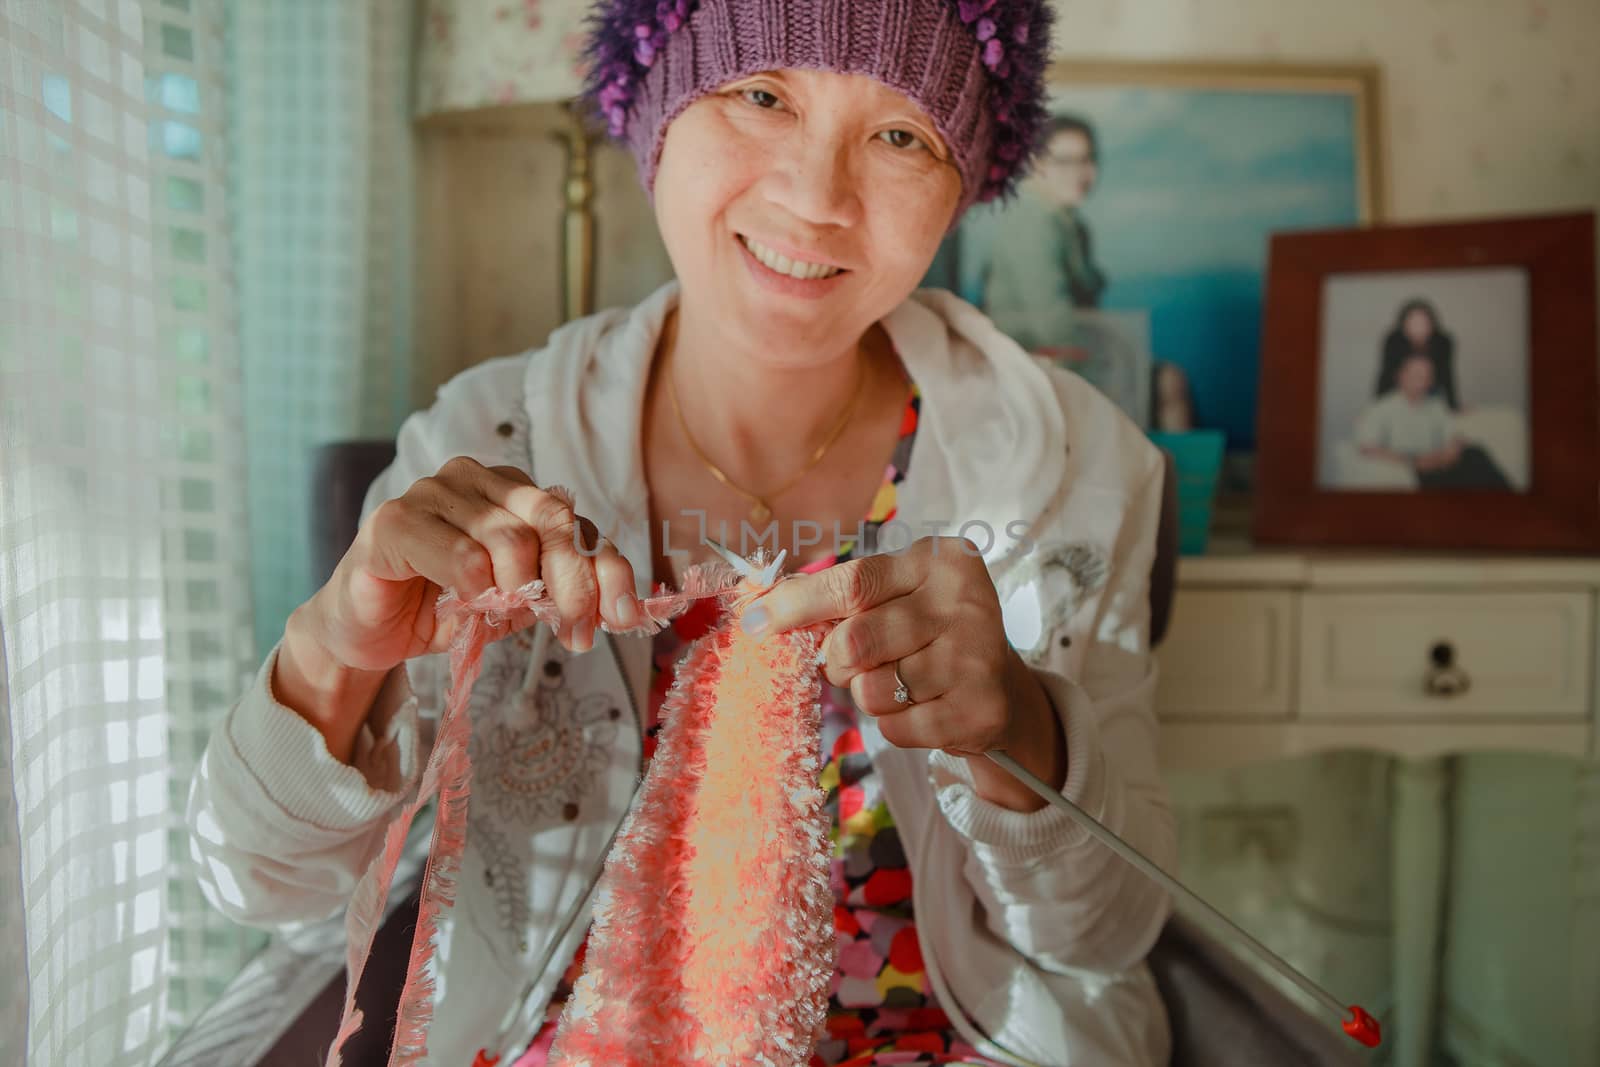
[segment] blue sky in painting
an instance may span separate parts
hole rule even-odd
[[[1243,92],[1155,87],[1134,89],[1071,87],[1056,92],[1052,109],[1088,118],[1098,133],[1101,164],[1099,183],[1084,207],[1099,265],[1109,278],[1104,307],[1148,309],[1154,356],[1180,363],[1193,379],[1201,424],[1226,429],[1231,449],[1253,449],[1262,293],[1268,235],[1275,231],[1355,225],[1359,218],[1354,100],[1342,95],[1299,92]],[[984,234],[992,209],[979,208],[962,227],[960,275],[970,277],[972,261],[990,254]]]

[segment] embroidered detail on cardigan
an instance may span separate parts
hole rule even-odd
[[[502,929],[520,937],[527,929],[531,921],[528,893],[526,858],[511,848],[505,835],[487,819],[475,817],[469,820],[469,834],[483,857],[485,882],[495,901],[497,915]]]
[[[498,817],[512,825],[526,826],[562,815],[569,805],[580,805],[594,784],[603,778],[617,734],[617,726],[608,713],[613,701],[600,692],[575,700],[563,686],[549,687],[533,682],[520,693],[521,712],[518,722],[483,723],[474,734],[471,754],[484,801]],[[534,675],[543,676],[535,664]]]
[[[1083,604],[1103,589],[1109,574],[1109,561],[1106,553],[1100,546],[1087,542],[1061,542],[1039,546],[1018,564],[1008,577],[1002,603],[1029,584],[1034,584],[1041,613],[1038,641],[1030,648],[1017,648],[1025,661],[1033,665],[1041,663],[1065,626]]]

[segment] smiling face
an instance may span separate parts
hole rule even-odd
[[[712,308],[728,341],[791,367],[838,356],[917,288],[953,218],[961,193],[960,175],[931,119],[906,97],[865,76],[788,69],[740,79],[693,103],[668,126],[653,190],[658,225],[682,289],[682,305]]]

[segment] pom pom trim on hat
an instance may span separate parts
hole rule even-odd
[[[698,4],[692,0],[602,0],[589,15],[589,34],[585,52],[588,68],[585,93],[606,120],[608,131],[612,137],[623,137],[627,115],[632,107],[637,87],[672,33],[684,26]]]
[[[994,133],[989,150],[989,164],[976,199],[981,202],[1010,197],[1037,152],[1046,117],[1045,87],[1053,14],[1047,0],[936,0],[954,6],[960,21],[973,32],[985,70]],[[589,35],[585,53],[588,66],[585,93],[603,117],[611,137],[622,137],[640,85],[673,34],[684,27],[699,6],[697,0],[601,0],[589,17]]]
[[[1053,15],[1048,2],[1004,2],[1000,0],[956,0],[957,15],[967,24],[982,47],[981,58],[987,71],[995,133],[986,180],[978,199],[984,201],[1010,196],[1038,149],[1047,114],[1045,99],[1045,74],[1049,59]]]

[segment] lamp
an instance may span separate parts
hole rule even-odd
[[[567,127],[556,137],[565,147],[566,171],[564,180],[562,302],[564,317],[569,320],[591,313],[594,301],[593,247],[594,235],[591,137],[578,99],[582,85],[582,51],[588,0],[423,0],[421,38],[417,71],[416,118],[448,112],[470,111],[516,104],[558,102],[564,105]]]

